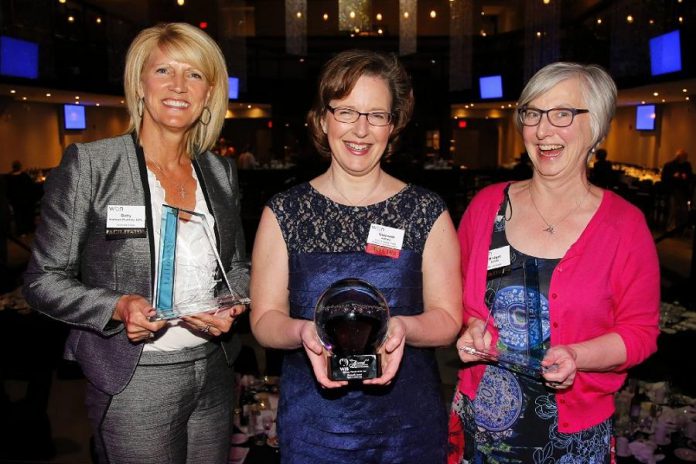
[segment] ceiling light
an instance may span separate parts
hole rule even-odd
[[[381,13],[377,13],[376,16],[377,21],[382,21],[383,17]]]
[[[548,5],[550,2],[550,0],[543,0],[543,3]]]
[[[434,19],[435,18],[437,17],[437,14],[435,10],[431,10],[430,13],[430,17]]]
[[[299,10],[296,14],[296,17],[299,18],[297,19],[302,18],[302,12],[300,11]]]
[[[252,107],[252,105],[247,105],[247,109],[251,109]]]
[[[46,93],[46,97],[51,97],[51,93]]]
[[[657,92],[653,92],[653,96],[657,97],[658,95],[659,97],[659,93]]]
[[[407,11],[406,10],[403,14],[404,18],[407,19],[409,18],[409,12]]]
[[[323,20],[326,21],[328,20],[329,16],[327,13],[324,13],[323,16]]]
[[[10,94],[15,94],[16,92],[16,90],[12,89],[10,90]]]
[[[75,96],[75,99],[78,100],[80,99],[80,96]]]
[[[70,17],[69,15],[67,19],[68,21],[69,22],[74,22],[74,18],[71,14]]]
[[[66,3],[66,0],[59,0],[59,3],[64,4]]]
[[[626,20],[629,24],[632,23],[633,23],[634,19],[632,15],[628,15],[626,18]]]
[[[352,20],[353,19],[357,16],[356,15],[354,11],[350,11],[349,16]]]
[[[379,35],[382,35],[383,34],[383,30],[380,28],[381,29],[377,29],[379,30],[377,31]]]
[[[101,104],[97,102],[95,105],[95,106],[99,107],[100,105]]]
[[[681,90],[683,91],[681,92],[686,93],[687,91],[687,89],[685,88]]]
[[[183,6],[185,4],[185,0],[177,0],[177,4],[180,6]]]
[[[683,17],[680,16],[678,19],[679,22],[682,23],[683,23]]]
[[[26,101],[27,99],[27,97],[25,96],[21,98],[23,99],[21,100]]]
[[[102,22],[102,21],[101,17],[97,17],[96,19],[96,23],[99,24],[103,23]]]

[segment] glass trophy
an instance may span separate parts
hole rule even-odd
[[[215,236],[203,214],[162,204],[162,213],[155,293],[153,305],[157,311],[152,320],[168,320],[205,312],[214,313],[234,306],[250,304],[250,300],[239,295],[233,290],[227,277],[215,244]],[[189,247],[188,252],[195,255],[209,254],[208,265],[196,265],[186,264],[177,259],[177,252],[182,253],[182,247]],[[182,234],[186,236],[186,240],[181,239]]]
[[[378,289],[367,282],[356,278],[346,278],[338,281],[329,286],[320,297],[315,308],[315,323],[320,341],[329,353],[328,376],[331,380],[344,380],[357,381],[381,376],[380,355],[376,352],[386,339],[389,317],[389,310],[385,299]]]
[[[547,366],[542,366],[541,362],[543,358],[525,352],[509,351],[500,351],[492,347],[487,350],[477,350],[473,345],[465,344],[457,349],[478,357],[481,361],[492,364],[519,374],[538,379],[545,373],[554,371],[558,367],[555,365]]]

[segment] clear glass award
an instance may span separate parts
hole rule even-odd
[[[183,316],[206,312],[213,313],[239,305],[249,305],[250,300],[237,294],[232,288],[224,271],[224,267],[217,251],[214,233],[203,214],[162,204],[162,215],[155,290],[153,306],[157,312],[152,320],[166,320],[179,318]],[[209,259],[200,260],[203,264],[191,264],[194,260],[177,260],[177,255],[183,253],[198,256],[206,253]]]
[[[541,364],[543,357],[538,354],[530,354],[525,352],[511,351],[501,351],[492,347],[487,350],[478,350],[473,346],[468,344],[464,344],[457,349],[477,357],[483,361],[532,378],[540,378],[544,373],[553,371],[558,367],[554,365],[547,367]]]
[[[381,367],[380,356],[377,351],[386,339],[389,317],[389,310],[385,299],[379,290],[367,282],[356,278],[346,278],[338,281],[329,286],[320,297],[315,308],[315,323],[320,341],[329,353],[328,377],[333,380],[360,380],[373,378],[381,376]]]

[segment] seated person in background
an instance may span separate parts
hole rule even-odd
[[[590,179],[594,185],[607,189],[611,189],[615,183],[615,176],[611,161],[607,161],[607,151],[601,148],[596,150],[595,155],[596,159],[590,174]]]
[[[243,170],[250,169],[254,169],[258,167],[257,161],[254,155],[251,151],[250,146],[246,145],[244,148],[238,158],[237,163],[238,168]]]
[[[667,230],[671,230],[688,223],[689,200],[691,197],[691,184],[693,175],[691,163],[688,160],[688,153],[681,148],[676,151],[674,158],[663,166],[661,177],[663,187],[669,196],[669,210],[667,224]]]

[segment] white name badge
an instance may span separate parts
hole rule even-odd
[[[146,215],[145,206],[133,205],[108,205],[106,227],[109,229],[144,229],[146,222]]]
[[[399,257],[402,248],[405,231],[401,229],[394,228],[373,223],[370,227],[365,250],[367,253],[395,258]]]
[[[511,258],[510,253],[510,246],[508,245],[502,247],[491,250],[489,250],[488,257],[488,265],[487,270],[495,269],[510,265]]]
[[[131,205],[107,205],[107,217],[105,235],[106,239],[110,240],[134,238],[143,238],[147,237],[146,228],[146,215],[145,206]]]

